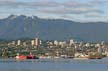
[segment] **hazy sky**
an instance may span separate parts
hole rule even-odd
[[[85,22],[92,21],[103,21],[108,22],[108,0],[0,0],[0,18],[4,18],[10,15],[10,14],[19,15],[23,14],[29,16],[35,15],[36,16],[44,18],[58,18],[67,19],[75,21],[81,21]]]

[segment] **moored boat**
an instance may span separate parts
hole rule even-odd
[[[22,60],[27,59],[27,56],[23,55],[18,56],[17,54],[16,59],[21,59]]]
[[[28,57],[27,55],[27,59],[39,59],[39,58],[33,55],[34,56],[29,55]]]
[[[102,57],[94,56],[90,56],[87,58],[92,59],[102,59]]]
[[[88,59],[88,56],[85,56],[81,57],[76,57],[72,59]]]
[[[34,55],[30,53],[31,54],[27,56],[25,55],[21,55],[17,54],[16,59],[24,59],[22,60],[27,59],[40,59]]]

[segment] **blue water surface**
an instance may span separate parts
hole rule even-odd
[[[38,59],[34,60],[23,60],[7,59],[0,59],[0,71],[108,71],[108,58],[103,58],[105,59],[101,59],[97,60],[99,59],[94,60],[78,59],[40,59],[36,60]]]

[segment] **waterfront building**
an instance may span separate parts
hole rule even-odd
[[[98,52],[101,53],[102,53],[102,47],[98,47]]]
[[[95,47],[100,47],[100,44],[95,44]]]
[[[27,43],[25,42],[23,42],[23,46],[27,46]]]
[[[61,41],[60,40],[59,45],[63,47],[64,45],[65,47],[66,43],[65,41]]]
[[[106,46],[105,51],[106,56],[108,57],[108,46]]]
[[[15,45],[15,41],[11,41],[13,42],[10,44]]]
[[[84,45],[83,44],[81,41],[78,46],[80,47]]]
[[[15,46],[16,45],[15,41],[11,41],[13,42],[9,42],[8,45],[9,46]]]
[[[86,43],[85,46],[88,47],[90,46],[90,43]]]
[[[103,41],[102,40],[101,45],[104,45],[106,43]]]
[[[49,45],[53,45],[53,42],[49,41],[46,43]]]
[[[54,46],[55,44],[57,46],[59,43],[56,39],[54,42]]]

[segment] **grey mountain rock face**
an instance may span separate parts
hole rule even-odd
[[[12,15],[4,19],[1,19],[0,22],[0,39],[13,40],[13,39],[26,38],[33,38],[37,37],[42,39],[45,40],[69,40],[71,38],[76,38],[74,39],[81,41],[79,40],[88,41],[108,41],[108,23],[106,22],[92,22],[84,23],[76,22],[68,20],[58,19],[43,19],[36,17],[38,16],[28,17],[24,15],[17,16],[13,15]]]

